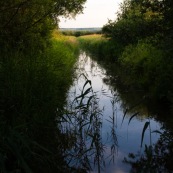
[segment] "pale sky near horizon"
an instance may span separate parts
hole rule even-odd
[[[107,23],[108,21],[108,19],[115,20],[116,18],[116,13],[119,9],[119,4],[123,2],[123,0],[87,0],[87,1],[84,6],[85,7],[83,13],[76,16],[75,19],[68,19],[60,18],[59,28],[80,28],[97,27],[101,27]]]

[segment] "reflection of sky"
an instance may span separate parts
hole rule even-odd
[[[140,150],[142,132],[144,125],[147,120],[143,119],[135,118],[132,119],[128,126],[129,118],[128,113],[125,118],[122,124],[122,121],[124,113],[121,107],[121,101],[115,103],[114,108],[115,112],[114,113],[115,121],[114,128],[115,132],[118,142],[118,151],[115,156],[115,162],[107,166],[103,172],[115,173],[122,173],[129,172],[130,166],[122,162],[123,158],[128,156],[129,153],[137,154]],[[111,91],[109,86],[105,84],[102,80],[105,76],[105,70],[100,67],[96,62],[92,60],[84,54],[82,54],[79,60],[81,67],[84,67],[85,71],[79,71],[87,75],[88,79],[92,81],[92,85],[93,89],[97,94],[100,100],[99,103],[101,110],[104,106],[103,118],[102,133],[102,141],[105,146],[105,157],[109,156],[111,152],[111,147],[114,143],[111,137],[111,129],[114,125],[110,122],[113,115],[113,110],[112,106],[111,101],[114,98]],[[78,80],[71,89],[70,92],[77,88],[77,94],[80,94],[80,91],[84,84],[85,80],[81,79],[83,80]],[[150,145],[150,131],[147,129],[144,136],[143,147],[145,144]],[[152,119],[150,119],[151,131],[155,130],[159,130],[160,125]],[[151,133],[151,143],[155,143],[160,136],[154,133]],[[108,158],[107,161],[109,163],[110,158]],[[84,62],[83,57],[85,60]]]

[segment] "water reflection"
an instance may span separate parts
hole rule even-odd
[[[123,162],[124,158],[128,156],[129,153],[142,153],[144,149],[140,147],[142,133],[145,122],[150,122],[150,128],[147,128],[143,139],[143,146],[155,143],[159,139],[159,134],[150,132],[160,129],[160,124],[150,117],[149,116],[147,111],[142,111],[141,103],[134,101],[133,106],[129,106],[127,102],[122,101],[120,93],[114,88],[106,82],[107,77],[106,74],[106,70],[99,66],[97,62],[93,60],[82,51],[77,65],[76,76],[73,85],[69,90],[67,112],[65,117],[66,123],[62,124],[63,132],[69,135],[73,139],[74,143],[71,144],[71,148],[66,153],[66,157],[70,165],[81,168],[85,168],[89,171],[94,173],[97,172],[106,172],[113,173],[118,172],[125,173],[130,172],[131,166]]]

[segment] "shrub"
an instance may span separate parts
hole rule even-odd
[[[151,95],[156,97],[156,95],[158,99],[160,99],[164,97],[169,98],[169,95],[172,89],[173,89],[171,85],[170,86],[171,81],[172,67],[171,69],[172,60],[168,58],[165,58],[165,55],[163,50],[159,49],[151,44],[144,41],[140,41],[137,45],[130,45],[126,47],[122,55],[119,59],[121,65],[122,65],[123,69],[127,75],[126,82],[126,83],[131,85],[138,86],[149,91]]]

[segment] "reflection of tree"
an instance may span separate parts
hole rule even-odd
[[[130,164],[132,165],[132,169],[131,171],[132,173],[136,172],[145,173],[158,173],[160,172],[169,173],[173,172],[173,156],[172,158],[173,152],[173,133],[169,131],[165,131],[161,134],[160,138],[157,143],[153,146],[145,146],[145,151],[143,155],[141,156],[135,155],[131,153],[130,155],[129,153],[129,159],[126,159],[125,157],[125,162]],[[157,131],[157,133],[161,133],[159,132]]]

